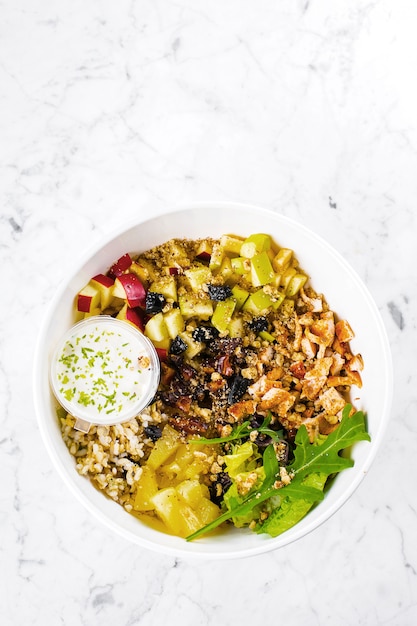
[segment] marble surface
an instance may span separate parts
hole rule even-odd
[[[230,0],[226,1],[169,0],[3,0],[0,4],[0,264],[3,283],[0,312],[0,622],[4,625],[160,625],[167,617],[173,625],[274,624],[352,626],[410,626],[417,622],[417,413],[415,360],[417,287],[416,275],[417,115],[415,22],[417,7],[413,0]],[[370,472],[351,499],[326,524],[296,543],[269,554],[219,564],[178,560],[143,550],[114,535],[88,515],[62,483],[47,454],[39,433],[32,403],[32,360],[36,338],[48,301],[76,258],[115,226],[135,216],[156,215],[167,206],[199,200],[232,200],[257,204],[295,218],[333,243],[364,279],[380,310],[391,340],[395,377],[394,401],[389,429]]]

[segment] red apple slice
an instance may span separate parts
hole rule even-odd
[[[143,332],[145,327],[144,316],[143,310],[138,308],[130,308],[127,303],[122,307],[122,308],[117,315],[117,318],[131,323],[132,324]]]
[[[119,276],[115,279],[115,281],[112,292],[113,296],[125,299],[131,308],[138,307],[145,308],[146,291],[142,283],[136,274],[127,273]]]
[[[106,309],[110,304],[113,298],[113,294],[112,290],[114,283],[114,279],[110,277],[103,274],[98,274],[92,278],[90,282],[92,283],[94,287],[98,289],[100,296],[101,303],[100,305],[102,310]]]
[[[132,263],[132,259],[128,253],[119,258],[110,268],[108,274],[111,278],[115,278],[123,274],[127,270],[128,270]]]
[[[91,310],[99,308],[100,300],[100,293],[98,289],[89,282],[78,294],[77,299],[77,310],[84,313],[88,313],[92,311]]]

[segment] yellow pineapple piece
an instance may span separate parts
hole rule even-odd
[[[137,489],[134,500],[133,507],[135,511],[149,511],[155,509],[152,499],[158,490],[158,486],[155,473],[148,465],[144,465],[142,469],[142,473],[137,485]]]
[[[161,437],[156,442],[154,447],[151,452],[147,461],[147,465],[154,470],[155,470],[165,463],[170,456],[174,454],[177,449],[182,443],[181,436],[177,431],[167,424],[164,428]]]

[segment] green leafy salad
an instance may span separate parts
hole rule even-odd
[[[309,439],[305,425],[299,428],[295,437],[292,461],[287,465],[280,465],[277,450],[282,443],[282,432],[272,430],[269,426],[270,418],[266,418],[258,429],[251,429],[249,420],[236,427],[230,436],[224,438],[199,440],[199,443],[213,444],[217,443],[226,444],[229,450],[224,457],[228,475],[232,481],[223,498],[223,513],[216,519],[186,538],[193,540],[212,530],[230,519],[236,527],[248,526],[258,533],[266,533],[274,537],[289,529],[302,519],[310,509],[324,498],[324,488],[329,478],[354,464],[352,459],[341,456],[340,452],[360,440],[370,441],[370,437],[366,430],[364,413],[360,411],[353,413],[351,405],[346,405],[339,426],[328,435],[322,435],[312,444]],[[254,433],[268,437],[272,440],[261,455],[256,445],[250,440]],[[238,486],[252,484],[247,493]]]

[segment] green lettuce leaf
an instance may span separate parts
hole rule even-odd
[[[189,536],[186,540],[193,540],[213,530],[224,522],[232,518],[246,517],[261,503],[273,498],[274,508],[266,521],[256,527],[257,532],[265,532],[275,536],[287,530],[299,521],[313,505],[323,499],[323,490],[329,476],[351,467],[355,464],[352,459],[341,456],[340,452],[351,446],[355,442],[362,440],[371,441],[366,429],[364,413],[360,411],[349,417],[352,406],[347,405],[343,412],[341,421],[337,428],[324,439],[314,444],[310,443],[307,430],[303,424],[298,431],[295,441],[294,460],[286,469],[293,476],[292,481],[286,486],[279,488],[274,487],[277,466],[269,452],[264,458],[265,479],[261,486],[252,491],[239,502],[233,497],[231,508],[209,524]]]

